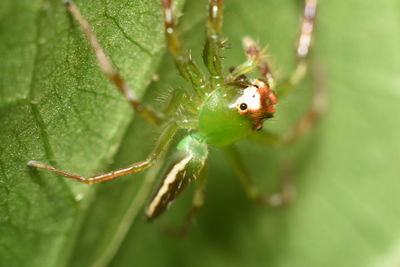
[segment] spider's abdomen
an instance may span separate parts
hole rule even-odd
[[[242,116],[237,112],[236,101],[239,96],[239,92],[234,89],[230,90],[216,90],[209,95],[204,102],[199,115],[199,132],[206,140],[208,144],[216,146],[223,146],[231,144],[249,135],[252,130],[252,124],[246,117]]]

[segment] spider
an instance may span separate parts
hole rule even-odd
[[[303,116],[281,137],[261,130],[265,121],[274,116],[277,101],[296,87],[304,77],[307,71],[307,59],[311,43],[318,0],[305,0],[296,51],[297,64],[294,70],[286,79],[276,82],[266,60],[266,49],[260,49],[255,41],[248,37],[243,38],[243,44],[247,60],[239,66],[230,69],[229,73],[224,73],[222,61],[226,41],[222,34],[223,12],[223,0],[209,0],[205,46],[203,52],[203,62],[209,74],[205,74],[184,48],[176,25],[171,7],[172,0],[161,0],[166,41],[168,49],[174,60],[179,73],[191,86],[174,90],[162,111],[157,111],[138,100],[122,77],[114,68],[91,30],[90,26],[74,3],[70,1],[65,2],[66,9],[78,23],[86,36],[95,54],[99,67],[104,74],[115,86],[131,105],[138,116],[161,129],[161,134],[149,156],[144,160],[120,169],[89,177],[75,175],[37,161],[29,161],[27,166],[45,169],[85,184],[92,184],[116,178],[123,175],[142,171],[152,166],[168,148],[174,136],[178,134],[185,136],[177,143],[174,159],[164,173],[161,181],[150,200],[145,210],[146,217],[151,220],[160,216],[190,182],[194,181],[196,185],[191,208],[186,217],[186,223],[203,204],[203,193],[206,177],[204,170],[210,145],[222,149],[248,196],[259,203],[271,206],[285,205],[292,197],[290,184],[283,187],[280,193],[272,195],[262,194],[255,186],[246,171],[234,143],[239,140],[245,138],[265,144],[284,144],[291,143],[308,130],[324,110],[322,91],[316,87],[312,103]],[[250,72],[259,70],[259,79],[250,79],[245,76]]]

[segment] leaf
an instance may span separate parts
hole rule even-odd
[[[110,266],[128,266],[134,264],[142,266],[397,266],[399,262],[399,207],[400,195],[398,157],[400,150],[400,126],[395,117],[400,101],[398,92],[399,84],[397,72],[400,66],[398,27],[398,4],[394,0],[380,1],[321,1],[312,63],[323,65],[327,72],[326,82],[329,92],[329,109],[316,128],[295,147],[283,150],[261,147],[243,141],[240,145],[252,173],[265,191],[272,191],[277,187],[276,180],[280,162],[291,158],[295,167],[295,175],[298,198],[289,208],[281,210],[264,210],[247,200],[221,154],[214,149],[211,153],[211,164],[205,205],[198,216],[186,240],[177,240],[164,231],[165,224],[180,224],[190,201],[190,192],[186,192],[162,218],[152,225],[139,220],[135,222]],[[239,39],[246,35],[259,39],[261,44],[269,44],[273,66],[283,77],[293,66],[293,49],[301,5],[294,1],[233,1],[226,1],[224,30],[232,46],[226,55],[226,67],[244,61]],[[186,7],[180,24],[188,47],[192,48],[195,55],[200,55],[202,43],[199,38],[204,32],[205,1],[190,1]],[[289,98],[281,101],[276,119],[270,125],[272,129],[279,131],[290,125],[306,106],[309,98],[311,83],[307,82]],[[160,69],[161,80],[148,91],[179,86],[171,61],[168,56]],[[132,149],[124,145],[115,160],[127,163]],[[132,134],[134,140],[140,126],[132,125],[123,144],[130,144],[135,141],[127,137]],[[107,196],[102,194],[105,203]]]
[[[26,166],[27,161],[35,159],[81,175],[89,175],[105,169],[111,157],[116,151],[133,115],[129,105],[99,71],[92,52],[77,23],[65,11],[61,0],[18,0],[0,2],[0,53],[1,63],[0,86],[0,266],[60,266],[65,265],[75,241],[87,207],[98,187],[81,185],[45,171],[31,170]],[[164,51],[164,40],[159,0],[150,1],[138,0],[134,1],[77,1],[76,4],[89,22],[106,52],[137,95],[141,96],[151,79]]]
[[[280,162],[291,159],[294,163],[298,198],[289,208],[281,210],[264,210],[247,200],[219,151],[212,149],[205,207],[200,212],[186,240],[177,240],[165,231],[166,225],[179,225],[190,203],[190,190],[186,191],[163,217],[151,224],[145,223],[139,215],[110,266],[397,266],[399,262],[399,176],[400,126],[396,120],[399,103],[398,70],[400,66],[398,5],[395,0],[375,1],[321,1],[312,61],[323,66],[327,71],[326,83],[329,90],[330,108],[315,130],[293,148],[279,150],[241,142],[240,147],[252,173],[264,191],[276,190]],[[12,13],[19,3],[0,3],[0,51],[3,64],[8,64],[0,79],[2,84],[0,118],[1,127],[0,260],[10,266],[60,266],[69,256],[69,265],[88,266],[95,262],[104,266],[110,259],[101,254],[108,249],[117,250],[114,241],[115,227],[124,224],[123,215],[128,214],[142,177],[134,175],[101,185],[88,188],[44,172],[28,172],[24,164],[28,159],[53,160],[58,166],[87,175],[100,168],[111,169],[143,158],[151,147],[151,140],[158,135],[139,121],[133,121],[124,137],[113,166],[106,167],[106,160],[113,155],[109,148],[119,144],[132,113],[124,101],[98,72],[87,44],[74,23],[68,21],[60,6],[53,20],[42,18],[42,25],[67,26],[67,34],[75,45],[74,60],[64,65],[71,71],[58,71],[64,79],[45,82],[51,75],[37,76],[45,70],[35,71],[35,81],[45,81],[32,87],[46,90],[33,98],[47,105],[37,105],[43,115],[43,123],[38,123],[26,94],[31,83],[25,74],[35,70],[31,55],[38,45],[32,45],[36,31],[30,36],[29,26],[35,28],[38,8],[47,6],[39,1],[33,1]],[[274,70],[282,77],[293,68],[293,46],[296,36],[300,4],[296,1],[231,0],[226,2],[224,31],[232,47],[226,54],[226,67],[240,63],[244,58],[239,39],[248,34],[269,46]],[[189,1],[180,24],[186,42],[200,61],[206,1]],[[291,96],[281,101],[276,119],[265,126],[280,132],[291,124],[308,104],[311,84],[308,80]],[[146,100],[153,100],[157,90],[164,95],[167,89],[182,85],[168,55],[159,69],[161,80],[150,87]],[[117,51],[108,41],[121,46],[123,39],[105,38],[102,42],[129,82],[139,77],[131,70],[143,61],[127,58],[125,50]],[[109,26],[101,12],[102,8],[83,7],[82,11],[92,23],[99,37],[111,36],[121,31],[104,29]],[[76,89],[90,83],[99,94],[84,97],[83,92],[68,101]],[[57,52],[46,47],[41,50],[56,53],[47,57],[49,64],[40,65],[42,69],[64,66],[58,62]],[[71,108],[72,103],[80,103],[78,112],[70,112],[50,125],[51,119]],[[55,88],[67,94],[58,103],[52,93]],[[120,15],[116,16],[122,24],[135,22],[133,17]],[[79,114],[88,114],[90,127],[80,121]],[[85,198],[78,205],[73,197],[85,192]],[[52,147],[54,157],[47,156],[43,147]],[[68,88],[62,84],[73,84],[66,77],[81,85]],[[95,142],[96,133],[109,138]],[[55,122],[71,121],[66,127]],[[57,35],[52,42],[61,45]],[[153,10],[160,15],[157,2]],[[42,27],[41,35],[51,30]],[[15,44],[21,42],[24,51]],[[48,138],[41,137],[43,132],[48,134]],[[39,14],[53,14],[45,10]],[[128,48],[139,49],[129,43]]]

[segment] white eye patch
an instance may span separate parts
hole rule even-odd
[[[239,97],[236,103],[236,105],[239,105],[243,103],[247,105],[247,109],[250,110],[257,110],[261,109],[261,97],[256,87],[252,86],[252,87],[245,88],[241,97]]]

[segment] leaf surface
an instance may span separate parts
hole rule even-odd
[[[400,152],[400,124],[396,118],[400,105],[399,93],[400,87],[397,71],[400,67],[399,38],[399,6],[396,0],[379,1],[321,1],[318,17],[316,38],[311,62],[324,69],[330,104],[327,112],[314,130],[291,149],[274,149],[241,142],[240,147],[251,172],[263,190],[273,192],[279,186],[276,182],[281,162],[291,161],[294,166],[294,176],[297,187],[297,199],[289,208],[281,210],[266,210],[256,206],[245,198],[222,154],[215,149],[211,150],[211,162],[205,205],[198,215],[186,241],[176,240],[164,231],[166,225],[179,225],[190,203],[190,191],[179,199],[163,218],[151,225],[139,220],[134,224],[111,266],[123,266],[134,263],[145,266],[397,266],[400,261],[399,252],[400,232],[398,228],[400,191],[398,156]],[[293,52],[301,4],[296,1],[238,1],[226,1],[224,31],[231,45],[225,56],[225,67],[239,64],[244,58],[240,45],[241,37],[248,35],[269,46],[272,64],[277,75],[282,77],[294,67]],[[310,99],[310,77],[294,94],[280,101],[276,118],[264,126],[279,132],[289,126],[305,109]],[[199,38],[204,32],[205,1],[191,1],[186,5],[180,25],[188,45],[195,55],[200,55],[202,43]],[[158,83],[160,87],[179,85],[169,58],[160,70],[161,77],[167,77]],[[122,150],[118,156],[122,159],[126,157]]]
[[[0,56],[4,71],[0,73],[0,262],[10,266],[106,266],[112,258],[111,266],[395,266],[400,264],[399,250],[400,232],[398,225],[400,194],[398,157],[400,153],[400,124],[396,119],[400,103],[398,70],[400,66],[399,5],[395,0],[374,1],[350,0],[345,2],[321,0],[311,62],[321,67],[329,93],[329,109],[314,130],[293,147],[280,150],[243,141],[238,144],[251,173],[263,191],[274,192],[279,186],[277,179],[282,162],[292,162],[298,199],[289,207],[281,210],[264,209],[247,200],[222,154],[216,149],[211,149],[209,177],[204,206],[185,240],[177,240],[165,230],[178,226],[190,205],[191,189],[186,190],[166,214],[154,223],[145,223],[139,209],[147,197],[139,189],[144,175],[132,175],[104,184],[87,187],[42,171],[29,171],[25,166],[26,161],[33,159],[49,162],[64,169],[83,174],[123,166],[146,157],[158,132],[137,120],[131,121],[132,113],[129,107],[98,70],[91,52],[77,25],[66,15],[58,1],[21,1],[0,2]],[[143,92],[162,55],[163,41],[159,2],[137,1],[104,1],[85,3],[77,2],[117,67],[139,95]],[[224,30],[231,48],[226,51],[225,67],[236,65],[245,60],[240,43],[242,37],[248,35],[269,46],[270,60],[277,77],[283,77],[294,67],[293,52],[301,6],[299,1],[226,0]],[[204,32],[206,0],[188,1],[179,25],[188,48],[192,48],[195,59],[200,63]],[[265,127],[280,133],[295,121],[310,101],[311,77],[289,97],[280,101],[275,119],[266,123]],[[172,88],[186,85],[180,79],[170,57],[166,56],[157,72],[162,78],[147,90],[146,101],[159,107],[159,99]],[[125,240],[118,248],[132,220],[132,225]],[[110,159],[116,150],[115,162],[109,165]]]
[[[85,223],[84,215],[97,186],[86,186],[43,171],[29,169],[25,164],[30,160],[38,160],[81,175],[90,175],[105,169],[119,146],[124,133],[133,116],[130,106],[100,72],[91,49],[75,20],[65,12],[62,0],[18,0],[0,2],[0,56],[1,60],[0,87],[0,266],[64,266],[76,241],[79,226]],[[84,17],[90,22],[92,28],[111,60],[126,79],[135,93],[140,97],[149,83],[164,52],[164,41],[159,1],[77,1],[76,3]]]

